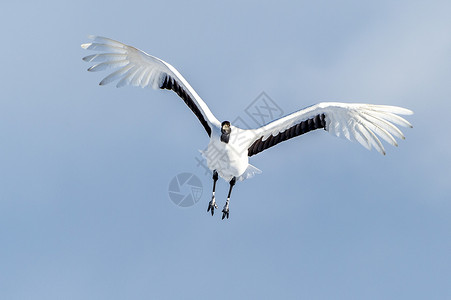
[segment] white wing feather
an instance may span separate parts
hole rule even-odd
[[[83,58],[84,61],[97,63],[87,70],[93,72],[107,70],[113,68],[120,68],[104,78],[99,84],[105,85],[114,81],[118,80],[116,86],[121,87],[127,85],[145,87],[151,87],[154,89],[161,87],[167,75],[174,79],[190,96],[200,110],[204,117],[210,125],[218,126],[221,124],[212,113],[206,104],[183,77],[174,67],[160,59],[150,55],[136,48],[108,38],[97,36],[91,36],[88,38],[93,39],[92,43],[81,44],[81,47],[88,50],[102,51],[103,53],[90,55]]]
[[[256,130],[256,134],[250,144],[261,138],[263,142],[272,135],[275,136],[295,125],[319,115],[324,114],[326,123],[325,129],[332,134],[339,137],[344,137],[349,140],[356,141],[369,150],[373,147],[382,154],[385,155],[385,150],[381,142],[378,137],[379,137],[394,146],[398,145],[395,138],[405,139],[403,134],[393,123],[407,127],[413,127],[408,121],[397,115],[409,115],[414,113],[410,110],[395,106],[364,104],[353,104],[333,102],[327,102],[314,105],[269,123]]]

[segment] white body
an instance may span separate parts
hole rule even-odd
[[[231,126],[231,130],[229,143],[225,143],[220,141],[221,134],[220,127],[213,130],[207,149],[202,153],[210,170],[216,170],[219,176],[228,181],[235,177],[240,180],[243,180],[251,177],[256,174],[261,173],[261,171],[249,164],[248,149],[251,139],[254,135],[252,130],[244,130],[234,126]]]

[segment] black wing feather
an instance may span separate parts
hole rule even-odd
[[[171,90],[177,93],[180,98],[182,98],[185,103],[197,117],[207,132],[208,135],[211,136],[211,129],[208,123],[203,116],[201,112],[187,92],[170,76],[166,75],[165,79],[160,87],[160,89],[166,89]]]
[[[316,129],[325,128],[326,124],[325,118],[325,114],[320,114],[312,118],[301,122],[296,124],[282,132],[274,136],[272,135],[268,137],[264,142],[262,137],[255,141],[248,149],[248,155],[249,157],[269,148],[279,143],[308,132]]]

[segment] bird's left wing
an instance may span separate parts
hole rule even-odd
[[[252,156],[281,142],[313,130],[322,128],[334,135],[344,137],[351,141],[355,140],[369,150],[373,147],[380,153],[385,155],[385,150],[378,136],[394,146],[398,146],[394,137],[404,139],[404,135],[394,124],[409,127],[413,127],[410,123],[398,115],[409,115],[413,113],[412,111],[401,107],[382,105],[338,103],[330,102],[328,103],[320,103],[309,107],[291,114],[269,123],[260,128],[254,130],[253,138],[249,139],[248,156]]]
[[[150,55],[138,49],[108,38],[97,36],[90,36],[93,42],[80,45],[83,49],[101,51],[104,53],[90,55],[83,58],[84,61],[97,63],[89,68],[88,71],[101,71],[112,68],[119,68],[103,79],[99,84],[105,85],[113,81],[118,80],[116,86],[121,87],[126,85],[174,90],[194,113],[210,136],[213,126],[219,127],[220,123],[212,113],[206,104],[183,77],[174,67],[160,59]]]

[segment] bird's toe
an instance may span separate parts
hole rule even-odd
[[[214,209],[217,208],[218,208],[218,207],[215,201],[215,197],[213,196],[211,201],[209,203],[207,210],[207,212],[211,211],[211,214],[213,217],[214,213]]]
[[[227,202],[224,207],[222,211],[223,215],[222,214],[222,219],[227,218],[228,220],[229,216],[229,207],[228,202]]]
[[[229,216],[229,211],[224,211],[223,209],[222,213],[223,211],[222,220],[225,218],[227,218],[228,220]]]

